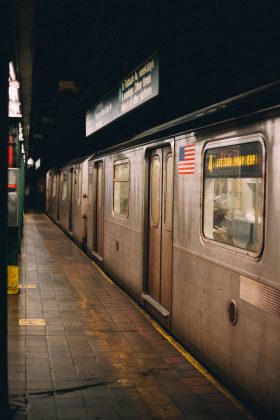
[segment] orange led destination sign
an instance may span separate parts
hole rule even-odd
[[[238,167],[248,166],[252,166],[257,165],[258,159],[258,155],[256,154],[250,154],[248,155],[235,156],[235,157],[230,156],[221,158],[217,158],[215,159],[211,154],[210,156],[208,164],[208,168],[211,173],[215,167],[216,168]]]
[[[262,176],[262,148],[260,142],[253,142],[238,145],[215,148],[207,150],[205,156],[205,174],[206,178],[217,178],[234,177],[232,178],[241,177],[258,177]]]

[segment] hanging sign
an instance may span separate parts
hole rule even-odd
[[[118,87],[109,94],[102,98],[100,102],[87,111],[86,116],[86,137],[91,136],[90,135],[126,113],[139,106],[158,95],[159,91],[159,61],[158,54],[156,54],[121,81]]]

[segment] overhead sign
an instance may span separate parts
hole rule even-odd
[[[86,112],[86,137],[91,136],[90,135],[131,110],[141,105],[159,94],[159,62],[158,53],[144,63],[138,68],[121,81],[118,87],[109,94],[102,98],[100,102]]]

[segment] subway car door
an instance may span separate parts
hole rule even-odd
[[[99,162],[97,165],[97,180],[96,203],[96,250],[97,254],[103,257],[103,226],[104,210],[103,187],[103,162]]]
[[[171,310],[171,286],[172,264],[172,224],[173,202],[173,158],[170,145],[165,147],[154,149],[150,155],[149,186],[149,207],[148,240],[148,279],[147,290],[148,296],[152,298],[149,303],[165,317],[167,318]],[[153,299],[161,305],[153,304]]]
[[[95,244],[96,252],[99,257],[103,258],[103,235],[104,237],[103,231],[104,207],[104,203],[103,180],[103,161],[97,163],[96,168],[96,215],[95,230],[96,240]]]

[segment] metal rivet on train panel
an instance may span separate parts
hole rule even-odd
[[[228,303],[227,308],[229,321],[234,325],[237,323],[238,313],[237,305],[234,299],[231,299]]]

